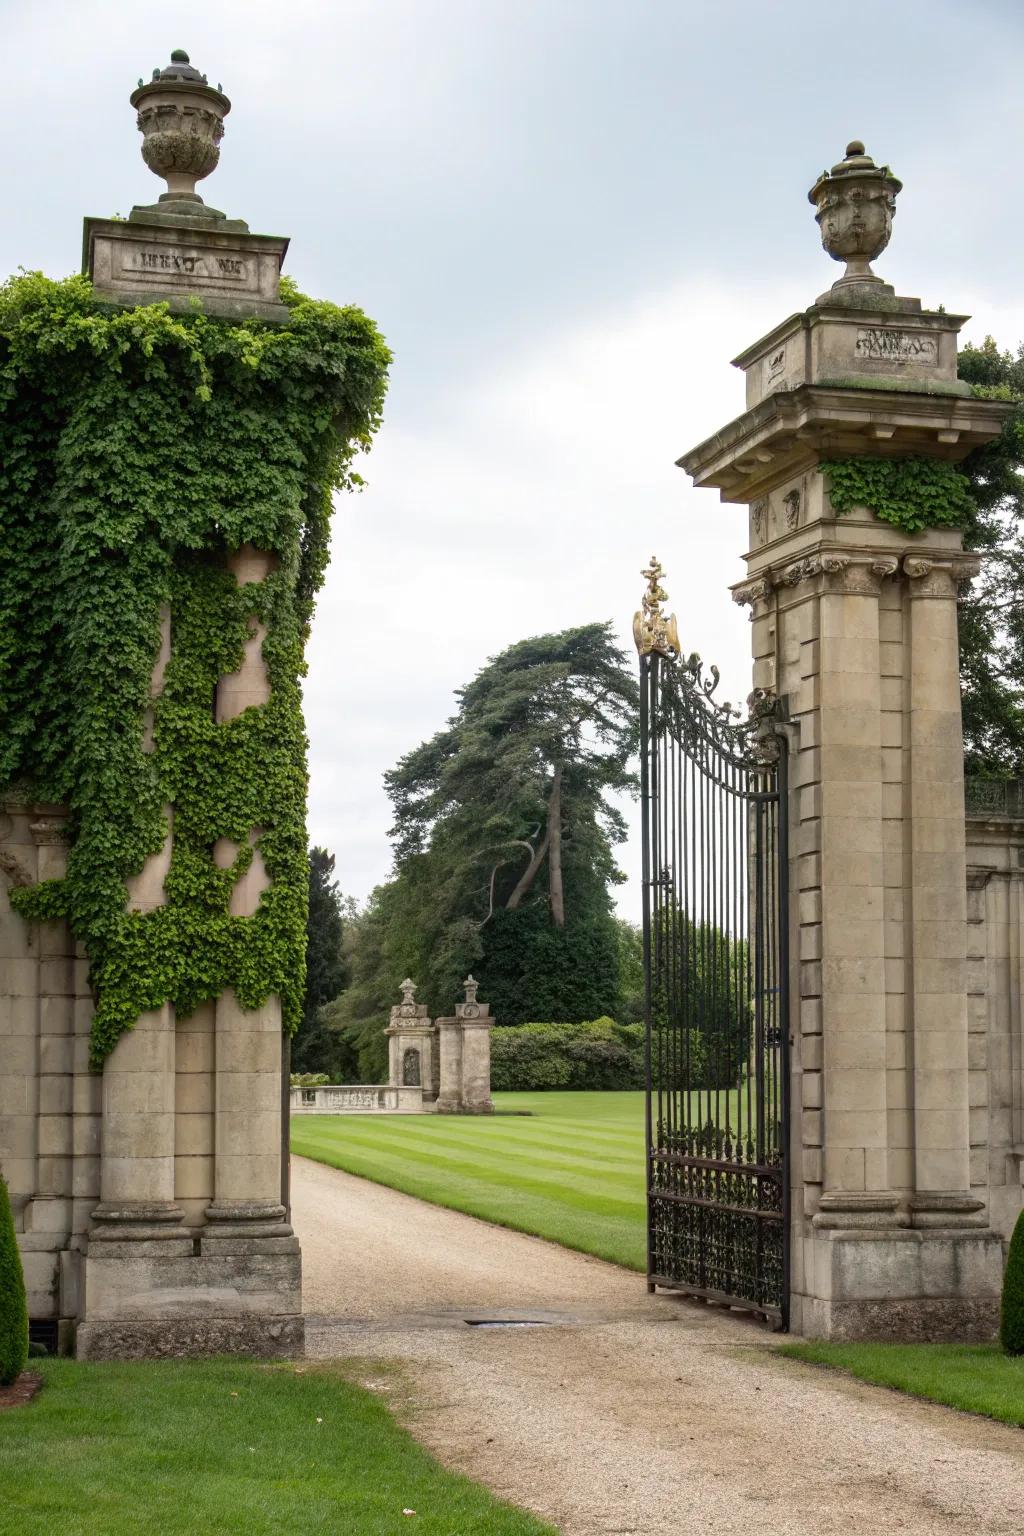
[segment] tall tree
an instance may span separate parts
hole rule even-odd
[[[302,1020],[293,1041],[291,1057],[293,1070],[338,1072],[340,1058],[347,1050],[337,1033],[326,1029],[319,1017],[323,1006],[337,997],[345,985],[346,971],[342,948],[344,899],[334,878],[335,857],[321,847],[311,847],[309,857],[309,906],[307,923],[306,982]]]
[[[1024,345],[1014,354],[1000,350],[990,336],[981,347],[965,347],[959,355],[958,372],[980,392],[1019,403],[996,441],[972,453],[962,466],[970,481],[977,511],[965,533],[965,545],[985,555],[981,575],[964,594],[960,607],[961,678],[967,772],[1000,777],[1024,773]]]
[[[382,1026],[403,975],[414,975],[433,1014],[451,1008],[467,970],[473,969],[498,1017],[507,1024],[533,1019],[569,1021],[617,1013],[619,1006],[618,940],[609,890],[620,877],[612,851],[627,829],[611,796],[635,785],[629,762],[635,751],[638,693],[633,662],[614,643],[610,624],[594,624],[520,642],[491,660],[457,696],[458,710],[443,730],[404,757],[384,779],[394,807],[395,872],[392,882],[376,891],[359,925],[352,988],[331,1012],[352,1038],[365,1036],[363,1064],[375,1060],[369,1037]]]
[[[605,831],[605,849],[591,842],[590,853],[606,854],[607,842],[625,835],[621,815],[607,802],[606,793],[634,785],[627,763],[635,750],[638,691],[632,665],[615,645],[607,622],[522,641],[491,660],[458,695],[459,709],[445,729],[404,758],[384,779],[394,806],[397,863],[443,841],[458,862],[487,872],[486,920],[499,906],[515,911],[531,894],[544,871],[551,919],[558,929],[566,924],[564,839],[596,825]]]

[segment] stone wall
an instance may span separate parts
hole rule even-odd
[[[1021,1008],[1022,956],[1024,952],[1024,779],[1003,783],[967,782],[969,1079],[971,1136],[971,1183],[981,1193],[987,1193],[992,1227],[1007,1241],[1024,1202],[1024,1036]]]
[[[63,875],[66,855],[63,832],[67,814],[60,808],[10,800],[0,803],[0,965],[4,981],[0,993],[0,1171],[8,1182],[25,1272],[30,1317],[42,1320],[74,1319],[78,1313],[81,1257],[91,1212],[100,1194],[101,1079],[89,1069],[89,1037],[92,1015],[87,963],[63,922],[29,926],[9,906],[10,889]]]

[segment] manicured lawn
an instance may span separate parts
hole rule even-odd
[[[292,1116],[291,1145],[294,1152],[430,1201],[640,1270],[646,1270],[644,1140],[644,1095],[640,1092],[495,1094],[499,1111],[529,1110],[529,1116],[460,1117],[434,1116]]]
[[[823,1342],[795,1342],[781,1347],[780,1353],[796,1359],[843,1370],[863,1380],[1017,1426],[1024,1426],[1024,1357],[1008,1357],[995,1345],[832,1344]]]
[[[553,1536],[552,1527],[498,1502],[471,1482],[442,1470],[393,1420],[382,1402],[328,1367],[265,1366],[228,1361],[92,1365],[50,1360],[37,1363],[47,1384],[31,1405],[0,1414],[0,1532],[5,1536],[83,1536],[242,1536],[389,1536],[400,1531],[449,1536],[455,1532],[494,1536]]]

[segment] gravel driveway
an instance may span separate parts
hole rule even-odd
[[[1019,1533],[1024,1522],[1024,1433],[817,1371],[775,1355],[769,1335],[746,1318],[668,1296],[648,1297],[642,1277],[597,1260],[439,1208],[304,1159],[293,1158],[293,1218],[303,1246],[308,1352],[322,1358],[356,1358],[366,1384],[391,1395],[397,1412],[439,1459],[552,1522],[566,1536],[753,1536],[831,1536]],[[494,1319],[534,1321],[534,1327],[471,1326]]]

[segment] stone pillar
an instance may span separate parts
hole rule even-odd
[[[1007,407],[974,398],[956,376],[956,337],[964,319],[894,295],[862,259],[872,240],[885,247],[898,181],[855,146],[814,188],[827,250],[852,264],[834,289],[756,343],[735,360],[746,374],[747,411],[680,460],[698,483],[750,508],[747,577],[733,595],[751,608],[755,685],[778,693],[790,720],[791,1061],[792,1325],[798,1332],[839,1337],[988,1337],[996,1326],[1002,1246],[988,1226],[983,1187],[970,1187],[964,802],[955,598],[957,586],[976,567],[957,531],[941,526],[910,535],[864,506],[834,510],[827,463],[854,458],[961,458],[999,433]]]
[[[436,1113],[458,1113],[463,1109],[462,1086],[462,1067],[463,1047],[462,1024],[458,1017],[437,1018],[439,1053],[439,1088],[436,1106]]]
[[[34,1298],[62,1319],[79,1317],[78,1352],[85,1357],[241,1352],[274,1355],[302,1350],[300,1255],[282,1203],[283,1060],[280,1000],[246,1013],[231,992],[177,1021],[170,1003],[143,1015],[117,1043],[100,1074],[89,1072],[90,994],[86,959],[61,924],[25,929],[30,954],[13,953],[0,980],[0,1034],[17,1026],[16,1082],[9,1092],[0,1077],[0,1157],[18,1181],[16,1204]],[[291,317],[278,288],[287,239],[252,234],[246,224],[204,204],[194,185],[215,168],[229,102],[180,51],[131,97],[148,167],[168,180],[168,190],[152,205],[134,207],[128,219],[85,219],[83,264],[98,298],[117,307],[163,302],[172,310],[285,324]],[[261,626],[254,616],[241,667],[216,688],[215,718],[224,723],[269,699]],[[127,910],[143,914],[161,905],[173,853],[174,805],[165,806],[165,841],[127,881]],[[231,893],[230,913],[243,921],[255,913],[269,880],[260,850],[261,827],[245,829],[252,855]],[[22,842],[39,850],[25,883],[63,873],[63,842],[42,816]],[[226,557],[241,586],[266,580],[274,558],[248,544]],[[156,700],[173,647],[172,614],[165,604],[150,690]],[[211,852],[221,868],[235,863],[240,847],[222,837]],[[7,828],[0,820],[0,872],[21,882],[4,845]],[[141,750],[154,750],[154,708],[141,721]],[[0,946],[8,935],[0,913]]]
[[[493,1113],[490,1079],[490,1034],[494,1021],[490,1016],[490,1006],[477,1000],[478,984],[470,974],[465,983],[465,1000],[456,1006],[456,1016],[462,1030],[461,1051],[461,1095],[463,1112],[476,1114]]]

